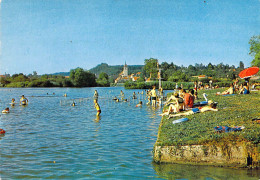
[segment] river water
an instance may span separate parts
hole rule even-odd
[[[161,117],[157,114],[161,113],[161,107],[155,108],[145,104],[141,107],[135,107],[139,100],[134,100],[130,98],[134,91],[141,100],[146,95],[142,95],[140,90],[126,90],[120,87],[115,88],[9,88],[0,88],[0,107],[2,111],[5,107],[10,107],[10,114],[1,114],[0,121],[0,128],[6,129],[6,134],[0,137],[0,158],[1,162],[0,171],[0,177],[3,179],[18,179],[22,178],[29,179],[43,179],[47,178],[52,179],[103,179],[101,178],[111,179],[205,179],[209,180],[214,179],[259,179],[259,172],[255,171],[207,167],[208,166],[170,165],[157,165],[152,162],[152,150],[155,142]],[[97,89],[99,94],[99,103],[102,110],[101,117],[97,119],[92,97],[95,89]],[[123,90],[126,98],[131,100],[128,102],[114,102],[112,98],[120,95],[120,90]],[[28,98],[29,102],[28,106],[19,106],[19,99],[23,94]],[[12,98],[16,99],[17,104],[12,108],[10,104]],[[76,103],[75,107],[71,106],[73,99]],[[62,97],[66,93],[68,97]]]

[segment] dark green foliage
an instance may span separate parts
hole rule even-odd
[[[84,70],[81,68],[77,68],[70,71],[70,78],[72,81],[74,85],[74,86],[79,87],[91,87],[96,85],[95,76],[95,75],[89,72]]]
[[[39,79],[37,80],[35,80],[29,83],[28,86],[29,87],[54,87],[54,86],[49,80]]]
[[[0,78],[1,80],[1,87],[75,87],[73,86],[80,87],[84,87],[95,86],[96,84],[95,75],[84,70],[80,68],[79,68],[75,70],[71,70],[74,72],[72,74],[75,85],[73,84],[71,79],[67,79],[63,76],[59,75],[47,75],[47,74],[39,76],[40,75],[35,75],[36,73],[27,76],[22,74],[23,73],[17,74],[15,74],[10,77]]]
[[[158,60],[153,58],[149,58],[151,59],[145,59],[144,64],[145,64],[144,67],[144,72],[146,77],[150,77],[151,74],[151,77],[153,80],[157,78],[158,68]]]
[[[98,86],[105,87],[109,87],[110,85],[108,74],[107,74],[103,72],[99,74],[99,79],[98,77],[97,82]]]
[[[260,67],[260,35],[256,36],[251,37],[251,38],[249,42],[250,46],[250,50],[249,54],[253,56],[254,58],[252,62],[251,63],[252,66],[256,66]]]
[[[209,90],[199,91],[199,100],[203,102],[202,94],[204,92],[208,95],[208,99],[218,102],[218,107],[219,111],[215,112],[207,112],[186,116],[189,120],[189,121],[177,124],[172,124],[172,121],[180,118],[181,117],[170,118],[172,119],[162,118],[161,125],[159,131],[158,145],[183,145],[204,144],[218,142],[225,142],[227,141],[232,143],[234,140],[239,141],[250,141],[254,143],[260,143],[260,125],[251,119],[260,117],[260,103],[259,98],[260,92],[252,92],[252,94],[246,95],[222,96],[217,96],[216,92],[220,91],[221,92],[226,89],[217,89],[213,90]],[[241,126],[245,126],[245,129],[239,132],[217,133],[214,131],[214,127],[219,126]]]

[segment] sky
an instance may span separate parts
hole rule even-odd
[[[260,34],[260,0],[132,0],[0,0],[0,74],[7,73],[11,74],[20,73],[29,74],[35,71],[39,74],[46,74],[58,72],[67,72],[74,68],[81,67],[88,70],[103,62],[112,65],[123,65],[126,61],[127,65],[143,65],[145,59],[154,58],[158,59],[160,63],[165,62],[186,66],[197,63],[208,64],[208,63],[217,64],[221,63],[238,66],[241,60],[247,68],[254,57],[248,55],[250,46],[248,42],[252,36]]]

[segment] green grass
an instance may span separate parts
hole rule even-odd
[[[208,96],[208,100],[212,100],[218,102],[218,106],[217,107],[219,111],[215,112],[211,111],[192,115],[185,117],[189,118],[189,121],[181,123],[176,124],[172,124],[172,121],[182,117],[177,117],[169,119],[165,118],[166,117],[162,118],[158,134],[159,135],[156,144],[162,146],[178,145],[209,144],[225,142],[249,141],[258,144],[260,141],[260,124],[258,124],[254,121],[251,120],[254,118],[260,118],[260,92],[255,91],[248,95],[223,96],[219,96],[215,95],[218,91],[222,92],[225,89],[217,89],[213,90],[208,90],[198,91],[200,99],[197,101],[205,101],[201,94],[205,92]],[[214,127],[219,126],[242,126],[242,124],[246,128],[239,132],[217,133],[214,131]]]

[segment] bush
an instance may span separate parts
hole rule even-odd
[[[13,82],[6,85],[6,87],[12,87],[19,88],[28,87],[26,86],[30,83],[27,81],[25,82]]]

